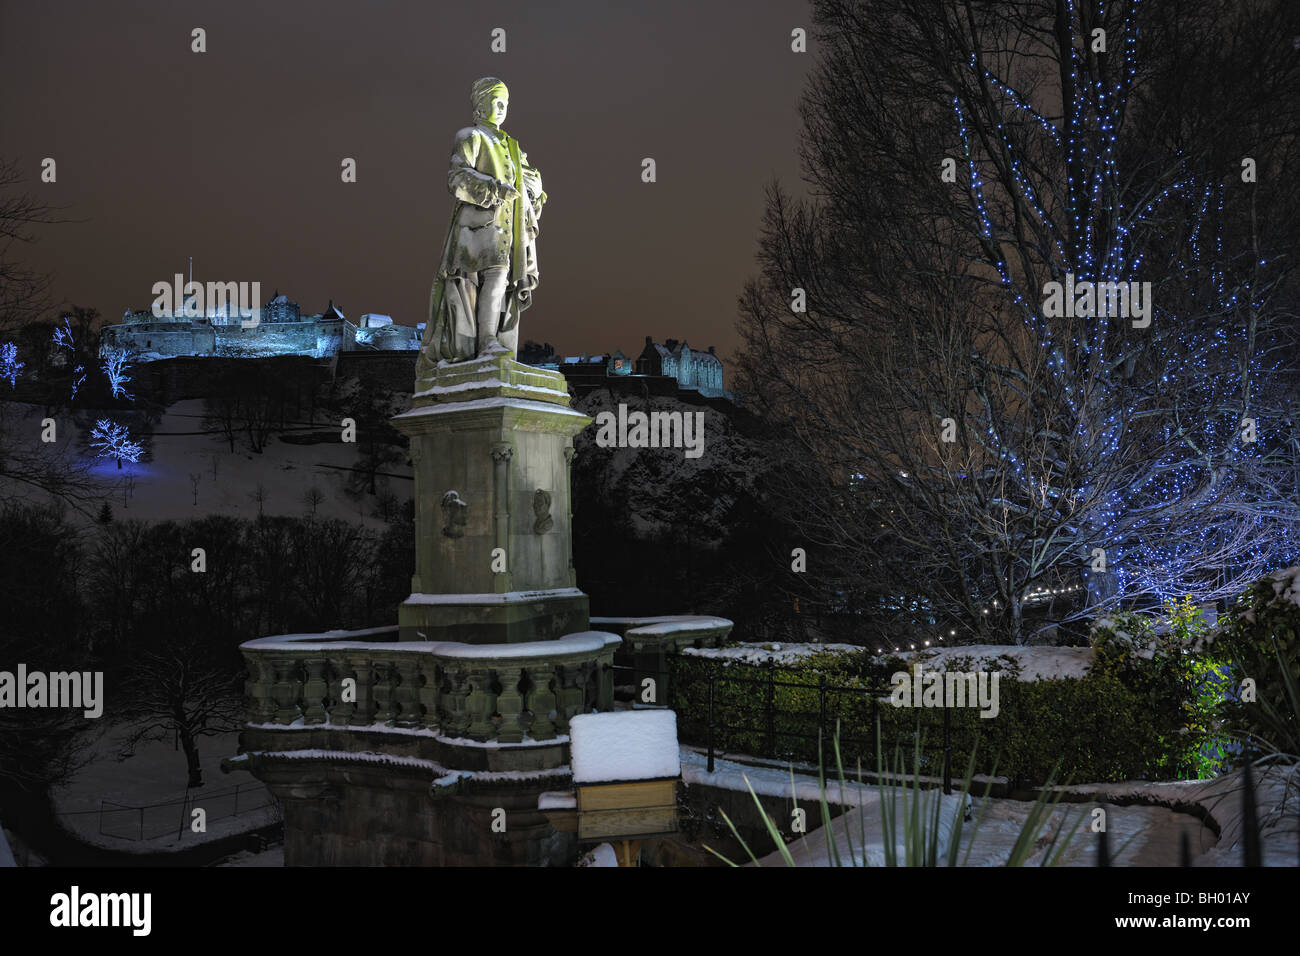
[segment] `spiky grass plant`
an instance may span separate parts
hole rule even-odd
[[[881,790],[880,808],[885,866],[966,866],[989,806],[989,797],[997,767],[995,762],[985,786],[981,809],[971,829],[964,857],[958,862],[976,766],[976,751],[971,753],[957,805],[952,812],[949,841],[942,858],[939,849],[942,830],[942,801],[936,793],[923,795],[920,781],[921,743],[918,733],[913,758],[914,774],[905,775],[901,749],[896,750],[892,771],[886,772],[877,731],[877,785]],[[1033,804],[1004,865],[1021,867],[1038,849],[1038,835],[1066,793],[1052,786],[1059,762]],[[832,828],[832,817],[826,789],[823,755],[819,741],[818,784],[821,822],[831,866],[858,866],[859,855],[854,849],[852,819],[845,820],[848,863],[844,861]],[[1086,815],[1080,812],[1066,833],[1068,818],[1057,828],[1044,850],[1041,865],[1057,865]],[[766,829],[788,867],[797,865],[780,831],[766,811],[746,776],[745,781]],[[837,725],[832,744],[842,801],[847,790]],[[858,829],[863,865],[868,865],[865,809],[858,801]],[[754,865],[762,865],[724,810],[720,813],[735,838]],[[707,845],[708,851],[732,867],[739,865]],[[791,787],[796,811],[798,803],[792,766]],[[864,786],[860,761],[857,770],[857,784]],[[902,844],[899,848],[899,821],[902,825]]]

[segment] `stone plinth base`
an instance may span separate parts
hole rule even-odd
[[[416,566],[411,595],[400,610],[401,639],[490,643],[546,640],[588,630],[587,598],[578,591],[572,561],[570,474],[574,438],[592,419],[568,407],[569,395],[562,375],[513,361],[505,350],[493,350],[470,362],[438,364],[430,387],[414,394],[412,410],[392,419],[395,426],[409,436],[415,476]]]
[[[413,594],[399,607],[399,627],[401,640],[444,641],[483,644],[531,642],[553,639],[560,635],[583,632],[589,628],[589,598],[575,587],[552,590],[498,594],[477,594],[439,595]]]

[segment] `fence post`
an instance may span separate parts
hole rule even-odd
[[[775,725],[774,675],[775,661],[769,657],[766,663],[767,671],[767,698],[766,702],[768,750],[767,756],[774,759],[776,755],[775,734]]]
[[[883,748],[879,740],[880,725],[878,708],[879,704],[878,692],[873,689],[869,691],[871,695],[871,737],[872,747],[869,754],[874,754],[878,751],[883,757]],[[877,768],[878,773],[884,769],[878,763]]]
[[[944,791],[945,795],[951,795],[952,791],[951,782],[951,745],[950,722],[950,710],[945,697],[943,711],[943,761]]]
[[[715,675],[710,674],[708,681],[708,715],[707,738],[707,772],[714,773],[714,695]]]
[[[234,797],[234,808],[231,816],[238,816],[238,800],[240,788],[242,784],[237,783],[235,788]]]
[[[824,740],[825,736],[826,714],[826,679],[824,674],[819,674],[819,739]]]
[[[139,807],[138,832],[139,834],[138,839],[143,841],[143,834],[144,818],[145,806]]]
[[[102,826],[103,822],[104,801],[101,797],[100,803],[99,814],[99,832],[102,836],[103,832]]]
[[[188,795],[188,786],[182,798],[182,808],[177,838],[179,841],[184,838],[185,826],[187,813]]]

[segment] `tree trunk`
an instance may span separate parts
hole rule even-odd
[[[178,723],[178,731],[181,745],[186,756],[188,777],[187,788],[196,788],[203,786],[201,765],[196,741],[189,727],[183,723]]]

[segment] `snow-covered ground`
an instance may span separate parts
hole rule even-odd
[[[966,659],[972,663],[961,666],[963,670],[989,671],[1006,670],[1009,663],[1020,667],[1019,681],[1035,681],[1085,677],[1094,660],[1094,650],[1089,647],[1073,647],[994,645],[938,646],[900,655],[914,662],[919,660],[925,670],[947,670],[948,662],[956,658]]]
[[[1193,860],[1195,866],[1242,866],[1244,849],[1244,804],[1243,771],[1235,771],[1209,780],[1161,782],[1136,781],[1107,784],[1079,785],[1067,789],[1105,799],[1136,799],[1164,806],[1198,804],[1214,819],[1220,828],[1218,844]],[[1253,775],[1263,863],[1267,866],[1296,866],[1300,858],[1300,765],[1256,768]]]
[[[91,762],[65,787],[54,793],[55,810],[66,827],[87,843],[130,852],[149,853],[179,850],[223,836],[254,830],[278,820],[278,813],[265,786],[246,772],[221,773],[220,760],[237,753],[238,733],[201,738],[199,748],[204,786],[187,791],[186,756],[169,741],[142,742],[132,757],[118,761],[126,728],[110,726],[91,730]],[[206,811],[206,833],[194,833],[191,827],[194,807]],[[237,785],[239,814],[235,816]]]
[[[863,647],[846,644],[784,643],[752,643],[743,642],[720,648],[683,648],[681,653],[731,663],[762,664],[769,660],[781,665],[793,664],[820,653],[841,654],[857,654],[866,651]]]
[[[998,645],[963,645],[926,648],[915,652],[903,652],[897,656],[910,661],[920,661],[924,669],[943,671],[954,658],[971,662],[962,669],[990,671],[1008,670],[1011,666],[1020,666],[1019,680],[1032,681],[1085,677],[1092,664],[1095,655],[1090,647],[1069,647]],[[867,648],[846,644],[787,643],[741,643],[721,648],[684,648],[682,654],[727,662],[758,664],[771,660],[780,665],[795,664],[817,654],[851,655],[866,652]]]
[[[95,459],[93,452],[76,453],[91,463],[90,472],[98,497],[87,505],[92,517],[104,502],[110,505],[115,519],[184,520],[215,514],[254,519],[261,509],[267,515],[302,516],[312,511],[303,495],[314,486],[324,495],[315,512],[318,517],[344,519],[380,530],[384,522],[370,514],[376,499],[368,494],[352,501],[343,491],[351,468],[357,464],[357,445],[329,442],[307,445],[288,444],[272,436],[262,454],[253,454],[237,439],[234,453],[221,435],[203,433],[203,400],[180,401],[168,407],[153,431],[151,460],[134,463]],[[79,450],[82,437],[71,414],[56,417],[59,444]],[[414,482],[391,477],[386,485],[400,501],[411,498]],[[43,409],[30,405],[24,414],[32,434],[39,434]],[[381,469],[396,475],[411,474],[410,467],[396,462]],[[265,491],[260,507],[255,495],[259,484]],[[329,431],[332,425],[322,422],[317,430]]]
[[[608,843],[600,843],[582,856],[576,865],[580,867],[619,867],[617,854],[613,847]]]
[[[1114,866],[1179,866],[1185,833],[1194,867],[1243,866],[1243,813],[1241,772],[1210,780],[1157,783],[1138,782],[1073,786],[1066,790],[1091,797],[1083,802],[1060,803],[1044,819],[1026,865],[1039,865],[1047,854],[1054,833],[1062,838],[1078,823],[1057,865],[1096,866],[1100,839],[1092,829],[1095,808],[1104,809],[1110,860]],[[682,779],[686,783],[795,799],[806,811],[810,833],[787,845],[797,865],[831,866],[826,835],[819,826],[821,794],[816,777],[773,766],[752,766],[717,757],[713,774],[708,772],[705,755],[681,748]],[[1257,801],[1264,865],[1295,867],[1300,846],[1300,767],[1277,766],[1256,771]],[[1004,866],[1034,806],[1028,801],[971,796],[971,819],[964,823],[958,857],[959,866]],[[826,797],[831,804],[851,808],[832,822],[832,830],[844,864],[850,865],[849,845],[860,864],[865,858],[869,865],[884,865],[884,831],[880,805],[882,788],[849,780],[842,793],[838,781],[826,781]],[[946,849],[960,796],[925,790],[926,800],[940,799],[940,854]],[[1219,838],[1187,807],[1198,804],[1220,830]],[[761,866],[786,866],[778,850],[759,860]]]

